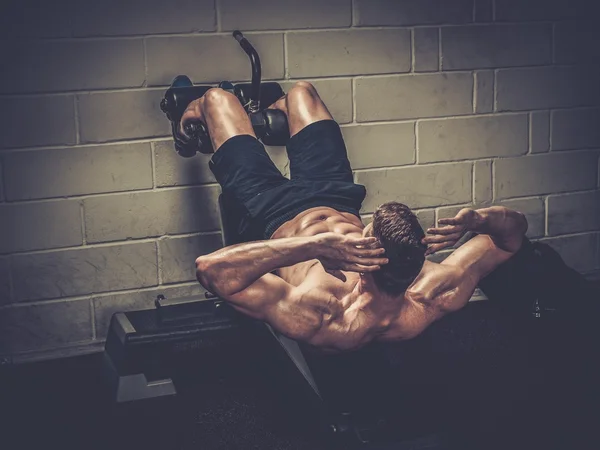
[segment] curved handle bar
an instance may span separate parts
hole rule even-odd
[[[249,112],[255,112],[259,110],[261,75],[261,65],[259,55],[255,49],[239,30],[235,30],[232,35],[238,42],[247,55],[248,55],[251,62],[252,70],[252,90],[249,108]]]

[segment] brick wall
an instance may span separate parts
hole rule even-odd
[[[591,1],[513,0],[240,0],[18,1],[3,2],[0,18],[0,54],[3,62],[0,87],[0,354],[17,359],[48,357],[101,348],[111,313],[121,309],[150,307],[157,292],[172,297],[202,292],[194,277],[193,259],[222,245],[216,201],[219,191],[203,154],[187,161],[175,155],[167,123],[157,104],[174,75],[185,72],[197,83],[249,79],[248,59],[231,36],[231,30],[242,29],[262,55],[264,79],[281,81],[288,88],[296,78],[312,80],[342,127],[357,180],[369,190],[363,211],[366,215],[384,200],[397,199],[415,208],[425,227],[465,206],[501,203],[527,213],[531,235],[555,246],[573,266],[586,273],[600,269],[600,209],[599,170],[600,126],[599,38]],[[268,149],[280,168],[286,169],[285,151]]]

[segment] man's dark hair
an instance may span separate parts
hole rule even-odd
[[[418,221],[416,216],[406,205],[396,202],[389,202],[380,206],[373,215],[372,230],[372,235],[377,238],[385,249],[385,257],[389,259],[389,263],[382,266],[380,270],[372,273],[375,282],[380,290],[390,295],[398,295],[405,291],[419,273],[425,260],[426,245],[421,242],[425,235],[423,230]]]

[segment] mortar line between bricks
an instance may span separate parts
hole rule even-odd
[[[77,250],[87,250],[97,248],[106,248],[131,245],[154,243],[159,238],[169,238],[174,239],[216,235],[221,233],[221,230],[214,230],[190,233],[172,234],[162,234],[150,237],[121,239],[112,241],[101,241],[89,243],[84,246],[80,245],[46,249],[42,249],[19,251],[3,254],[1,256],[13,257],[18,256],[27,256],[54,253],[58,253]]]
[[[493,72],[493,106],[492,108],[494,113],[498,112],[498,105],[497,84],[497,79],[498,69],[494,69]]]
[[[286,32],[284,33],[283,34],[283,51],[284,73],[284,80],[288,80],[290,79],[289,70],[289,58],[288,43],[287,32]]]
[[[477,71],[473,71],[473,81],[472,102],[472,106],[473,114],[476,114],[477,112],[478,89],[478,81],[479,77]]]
[[[472,181],[471,185],[472,191],[472,202],[475,206],[476,202],[476,161],[474,161],[472,165]]]
[[[492,196],[491,200],[492,204],[496,203],[496,195],[497,197],[496,189],[496,159],[492,159],[491,162],[491,180]]]
[[[94,303],[93,298],[90,298],[89,302],[90,312],[91,327],[92,335],[92,340],[96,340],[97,338],[96,321],[96,317]]]
[[[420,120],[416,120],[414,123],[415,146],[415,150],[414,165],[419,165],[419,153],[420,155],[419,146],[419,129],[418,125]]]
[[[551,50],[552,64],[556,63],[556,23],[552,23],[551,38]]]
[[[142,92],[165,89],[169,88],[170,84],[152,84],[147,86],[101,87],[90,89],[80,89],[56,91],[22,92],[0,93],[0,100],[5,99],[58,96],[63,96],[79,94]],[[295,80],[301,80],[305,81],[316,80],[330,80],[347,79],[358,76],[366,78],[378,78],[412,76],[425,76],[435,74],[442,74],[438,71],[433,71],[413,73],[409,72],[397,72],[377,73],[366,73],[334,75],[293,77],[289,79],[278,77],[269,78],[265,77],[262,81],[273,81],[277,82]],[[472,73],[473,70],[521,70],[545,68],[581,68],[581,66],[576,64],[547,64],[543,65],[517,66],[507,66],[500,69],[480,67],[476,68],[447,69],[442,72],[457,74],[462,73]],[[218,80],[202,81],[202,84],[216,85]],[[592,105],[586,105],[582,106],[570,106],[561,108],[572,108],[595,107]],[[248,82],[250,79],[242,79],[238,80],[232,80],[233,83],[244,82]],[[441,40],[439,43],[439,52],[441,52]],[[440,62],[440,71],[442,70]]]
[[[357,109],[356,94],[357,88],[356,90],[357,78],[352,78],[351,81],[351,91],[352,113],[352,120],[351,124],[355,125],[358,123],[357,120]]]
[[[552,24],[553,22],[549,20],[540,20],[535,22],[507,21],[492,23],[463,23],[459,24],[455,23],[429,23],[398,25],[364,26],[335,26],[316,28],[299,28],[285,29],[287,28],[266,30],[256,29],[242,29],[244,35],[266,35],[279,34],[285,31],[301,34],[305,34],[323,32],[330,32],[350,30],[356,32],[367,31],[404,30],[412,28],[426,28],[434,26],[449,28],[468,28],[472,27],[493,26],[499,27],[512,25],[515,26],[527,27],[533,23],[537,25]],[[166,33],[132,34],[118,34],[107,36],[98,35],[58,37],[38,37],[30,38],[29,41],[34,42],[51,42],[49,43],[78,42],[111,41],[118,40],[133,40],[147,38],[157,39],[179,37],[184,38],[226,36],[230,37],[233,30],[201,30],[199,31],[174,32]],[[219,22],[221,16],[219,11]]]
[[[548,139],[548,148],[547,152],[552,152],[553,150],[553,138],[552,140],[553,132],[553,119],[554,111],[555,110],[551,109],[548,112],[548,122],[549,120],[548,127],[548,134],[549,132]]]
[[[40,306],[50,304],[54,304],[89,300],[93,301],[95,299],[108,297],[113,295],[130,294],[135,294],[141,292],[151,292],[161,288],[159,285],[154,285],[137,288],[132,288],[98,292],[83,295],[63,297],[29,301],[22,301],[0,306],[0,310],[22,308],[32,306]],[[191,281],[187,282],[181,282],[168,285],[169,288],[188,287],[192,287],[200,283],[196,281]],[[201,286],[205,291],[207,290]]]
[[[439,71],[443,71],[443,65],[442,44],[442,29],[441,25],[438,29],[438,69]]]
[[[548,206],[549,200],[549,196],[545,196],[544,198],[543,196],[544,217],[544,236],[549,236],[549,210]]]
[[[79,110],[79,104],[77,95],[73,95],[73,103],[75,135],[75,141],[76,145],[81,143],[80,131]]]
[[[136,189],[96,193],[80,194],[65,196],[45,198],[15,200],[7,201],[6,204],[26,204],[57,201],[65,201],[77,199],[85,200],[89,198],[98,198],[108,196],[123,194],[145,193],[156,192],[165,192],[179,190],[191,189],[210,188],[219,187],[218,183],[209,183],[211,184],[176,186],[166,186],[153,190],[152,188]]]
[[[13,301],[14,303],[16,298],[15,293],[15,289],[13,275],[14,277],[11,259],[12,258],[8,257],[6,258],[7,262],[9,279],[9,300],[12,304]]]
[[[86,231],[85,223],[85,219],[84,202],[82,201],[81,200],[79,204],[80,208],[80,218],[81,222],[82,240],[82,246],[86,246],[87,244]]]
[[[415,29],[411,27],[410,32],[410,46],[411,66],[409,72],[410,73],[415,73],[416,63],[416,40]]]
[[[356,12],[356,0],[351,0],[350,7],[350,19],[351,17],[350,24],[350,28],[355,28],[356,24],[357,15]]]
[[[492,0],[492,23],[496,22],[496,0]]]
[[[152,190],[155,191],[157,190],[156,175],[155,151],[155,142],[150,142],[150,156],[151,156],[150,160],[151,166],[152,186]]]
[[[533,113],[531,112],[527,114],[527,128],[528,144],[528,148],[526,154],[526,155],[530,155],[533,154],[533,125],[532,127],[533,119]]]
[[[214,24],[217,32],[221,32],[221,19],[220,4],[220,0],[214,0],[215,20]]]
[[[159,286],[163,284],[162,269],[161,263],[162,261],[162,257],[159,243],[159,239],[156,239],[155,243],[156,253],[156,258],[157,276],[158,284]]]
[[[144,38],[142,41],[143,56],[144,72],[144,81],[142,82],[142,86],[143,88],[147,88],[148,84],[148,64],[146,39]]]

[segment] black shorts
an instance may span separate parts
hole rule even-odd
[[[223,193],[233,198],[246,209],[246,223],[242,228],[251,224],[253,228],[258,230],[259,238],[269,239],[275,230],[285,222],[292,219],[298,214],[312,207],[325,206],[360,217],[359,212],[366,193],[365,187],[354,183],[353,176],[339,125],[334,120],[323,120],[307,126],[288,141],[287,150],[290,166],[290,179],[283,176],[267,154],[263,145],[254,137],[247,135],[235,136],[226,141],[212,157],[209,166],[222,188]]]

